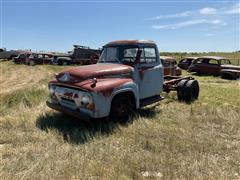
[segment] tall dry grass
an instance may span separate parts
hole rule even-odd
[[[186,104],[178,102],[175,93],[165,94],[166,99],[154,106],[150,106],[137,112],[132,122],[125,125],[116,124],[100,119],[93,120],[89,124],[46,108],[45,102],[48,96],[47,83],[55,73],[66,67],[40,66],[29,67],[22,65],[15,65],[10,62],[2,62],[0,66],[2,74],[0,80],[1,85],[0,104],[0,179],[7,179],[128,179],[143,179],[147,177],[167,179],[240,179],[240,81],[229,81],[214,77],[196,77],[200,82],[201,90],[199,100],[192,104]]]

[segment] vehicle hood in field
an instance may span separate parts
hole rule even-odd
[[[221,65],[222,69],[229,69],[236,70],[240,70],[240,66],[234,65]]]
[[[127,75],[129,76],[133,70],[133,69],[131,66],[119,64],[113,64],[107,63],[109,64],[99,64],[82,66],[74,68],[69,69],[60,73],[57,76],[56,74],[56,79],[61,82],[70,82],[74,83],[83,81],[87,79],[96,78],[100,78],[115,76]]]

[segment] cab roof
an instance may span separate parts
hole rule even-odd
[[[169,56],[160,56],[160,59],[167,61],[175,61],[177,60],[173,57]]]
[[[188,56],[182,59],[196,59],[200,57],[198,57],[192,56]]]
[[[219,60],[226,59],[228,58],[217,56],[202,56],[198,58],[205,59],[212,59]]]
[[[116,40],[118,41],[113,41],[106,44],[107,45],[130,45],[135,44],[133,45],[138,44],[147,44],[156,45],[156,43],[154,41],[150,40]]]

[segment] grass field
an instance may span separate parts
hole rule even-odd
[[[159,179],[240,179],[240,81],[234,81],[224,80],[217,77],[201,77],[195,76],[200,82],[200,95],[199,100],[192,104],[179,103],[175,93],[165,94],[166,99],[156,105],[145,108],[138,112],[131,123],[124,125],[115,124],[97,119],[90,123],[85,123],[49,109],[45,104],[48,94],[47,82],[52,78],[55,73],[67,67],[53,66],[35,66],[15,65],[10,62],[0,62],[0,175],[0,179],[112,179],[144,179],[146,176]]]

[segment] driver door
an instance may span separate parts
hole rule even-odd
[[[142,53],[140,60],[140,62],[137,66],[136,72],[138,72],[138,85],[139,89],[140,99],[142,99],[150,97],[157,95],[159,95],[162,90],[163,80],[163,70],[162,65],[159,59],[158,50],[154,47],[146,47],[148,48],[143,48]]]

